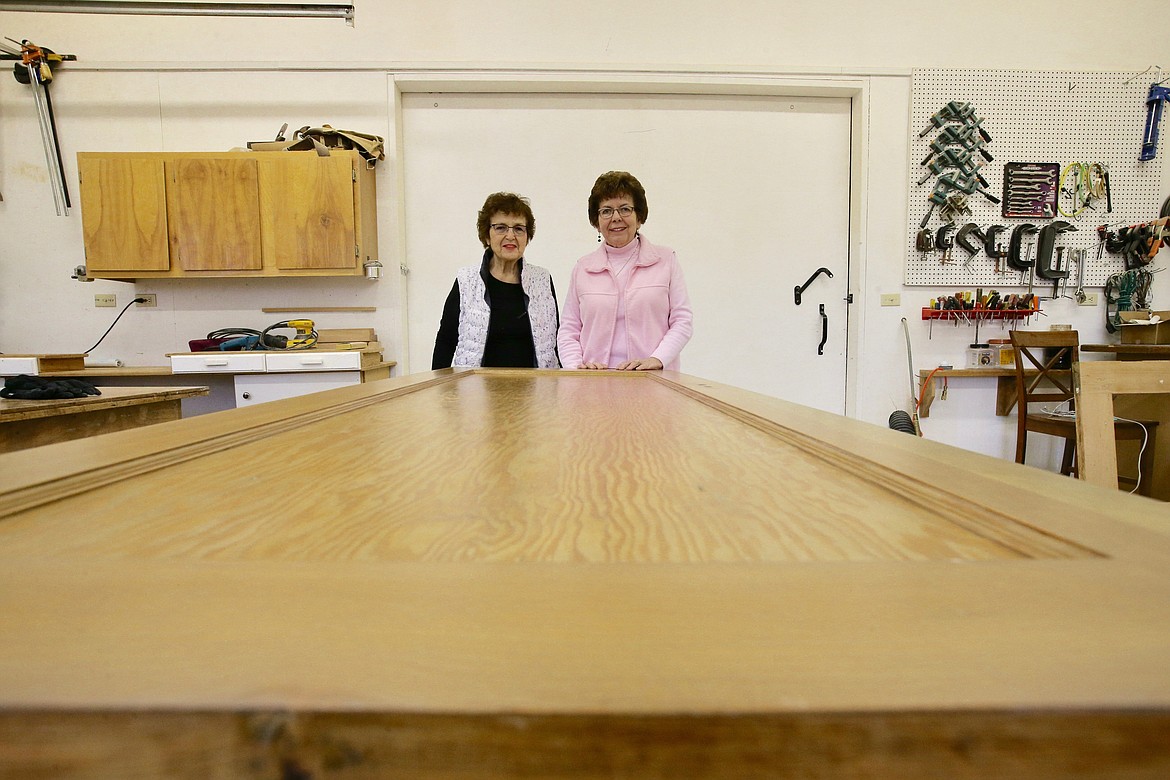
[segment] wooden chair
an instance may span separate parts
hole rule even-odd
[[[1075,401],[1073,369],[1079,365],[1079,333],[1071,331],[1013,331],[1009,333],[1016,355],[1017,418],[1016,463],[1025,463],[1028,433],[1037,433],[1061,437],[1065,440],[1060,473],[1077,477],[1077,423],[1074,415]],[[1147,434],[1139,424],[1118,421],[1115,426],[1115,439],[1140,440]],[[1053,412],[1064,411],[1065,415],[1029,408],[1029,404],[1048,404]]]
[[[1015,462],[1025,463],[1028,433],[1033,432],[1065,438],[1065,444],[1060,472],[1067,475],[1075,474],[1076,430],[1075,421],[1071,414],[1063,416],[1030,409],[1028,404],[1037,403],[1050,404],[1054,408],[1067,404],[1066,411],[1071,411],[1074,394],[1072,372],[1067,366],[1079,362],[1079,334],[1075,331],[1010,331],[1009,335],[1015,352],[1015,361],[1017,400],[1017,430]],[[1028,370],[1036,370],[1036,375],[1028,376]]]
[[[1170,393],[1170,361],[1094,361],[1078,364],[1075,375],[1077,447],[1080,478],[1091,483],[1116,489],[1119,482],[1114,432],[1119,429],[1115,422],[1114,395]],[[1139,461],[1139,486],[1148,488],[1152,477],[1153,456],[1156,440],[1156,426],[1147,422],[1149,436]]]

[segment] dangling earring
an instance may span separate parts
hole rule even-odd
[[[598,243],[601,243],[602,239],[602,237],[600,233],[598,233],[598,237],[597,239]]]

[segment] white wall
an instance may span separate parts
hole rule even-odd
[[[916,367],[962,362],[969,331],[937,328],[929,341],[918,310],[932,290],[902,287],[910,70],[914,66],[1143,71],[1152,63],[1170,64],[1170,38],[1154,35],[1137,45],[1070,45],[1081,36],[1060,37],[1061,30],[1129,35],[1164,16],[1163,1],[986,3],[969,14],[930,2],[846,0],[813,3],[735,2],[500,2],[489,5],[462,0],[423,3],[359,3],[355,28],[336,20],[257,20],[16,13],[0,14],[0,33],[78,55],[79,63],[62,68],[53,89],[67,173],[75,200],[77,150],[225,149],[271,135],[284,120],[294,127],[325,122],[393,137],[395,116],[387,96],[387,74],[447,71],[494,76],[549,71],[590,79],[592,73],[679,72],[698,80],[740,74],[770,77],[859,75],[867,83],[866,239],[856,287],[859,322],[856,416],[883,425],[891,409],[905,405],[909,387],[901,319],[909,320]],[[130,310],[94,355],[118,357],[132,364],[162,364],[165,352],[183,350],[186,340],[218,326],[265,326],[275,318],[259,311],[262,306],[376,305],[376,314],[318,317],[324,327],[373,324],[393,357],[401,342],[397,183],[395,149],[378,171],[381,246],[388,277],[378,284],[354,280],[190,281],[78,284],[68,275],[82,259],[79,209],[67,218],[54,217],[30,89],[5,76],[0,79],[0,287],[0,351],[82,351],[96,340],[118,310],[93,308],[94,292],[115,292],[126,303],[135,291],[159,293],[158,310]],[[953,383],[947,404],[936,404],[926,435],[992,454],[1006,455],[1014,435],[1003,418],[992,425],[983,389]],[[1057,304],[1050,308],[1049,322],[1071,322],[1090,338],[1102,337],[1100,312]],[[1159,278],[1155,301],[1170,308],[1170,278]],[[902,307],[878,307],[879,294],[902,292]]]

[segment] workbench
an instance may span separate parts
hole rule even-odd
[[[1079,346],[1082,352],[1105,353],[1110,354],[1121,360],[1151,360],[1170,359],[1170,344],[1124,344],[1112,343],[1110,344],[1084,344]]]
[[[921,418],[929,417],[929,412],[936,395],[936,383],[938,379],[948,380],[953,377],[962,378],[984,378],[993,377],[997,379],[996,406],[996,416],[1007,416],[1014,407],[1018,394],[1016,384],[1016,374],[1014,366],[1004,367],[994,367],[954,369],[921,369],[919,376],[919,400],[918,413]],[[1034,376],[1036,371],[1028,368],[1026,375]]]
[[[0,398],[0,452],[10,452],[43,445],[180,419],[182,399],[208,395],[207,387],[112,387],[101,390],[101,395],[64,399],[27,400]]]
[[[278,374],[250,371],[238,372],[229,367],[223,370],[191,370],[177,373],[171,366],[138,366],[96,367],[52,372],[52,376],[85,380],[101,387],[114,386],[132,386],[147,381],[157,384],[178,385],[198,383],[209,387],[210,395],[205,399],[192,398],[183,403],[183,413],[186,418],[204,414],[351,384],[356,384],[389,378],[396,361],[382,360],[379,355],[377,360],[367,360],[358,368],[329,371],[285,371]],[[239,355],[244,353],[214,353],[225,355]]]
[[[1005,417],[1014,408],[1017,396],[1014,365],[974,368],[921,369],[919,375],[920,398],[918,411],[920,417],[928,417],[930,408],[936,396],[936,379],[958,378],[993,377],[997,378],[996,415]],[[1109,354],[1123,360],[1137,360],[1170,359],[1170,345],[1112,344],[1083,344],[1078,347],[1081,352]],[[1025,374],[1032,377],[1036,374],[1035,369],[1026,369]]]
[[[1164,778],[1170,774],[1170,510],[1150,501],[872,425],[671,372],[445,369],[0,456],[0,776],[156,776],[179,772],[199,776],[572,777]]]

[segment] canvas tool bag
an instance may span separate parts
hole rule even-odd
[[[304,151],[315,150],[319,156],[329,156],[331,149],[354,149],[372,165],[379,160],[384,160],[384,141],[382,137],[350,130],[338,130],[326,124],[319,127],[305,126],[295,131],[293,139],[264,142],[250,142],[248,148],[257,151],[273,150]]]

